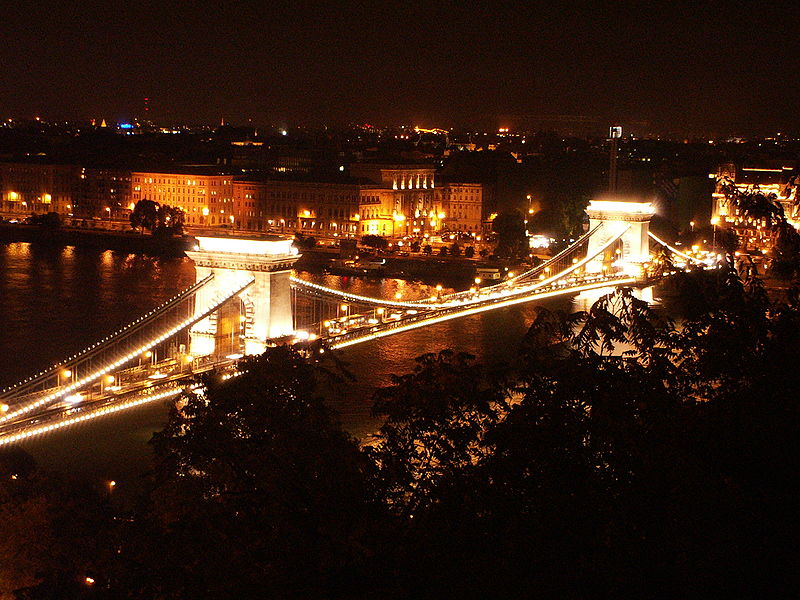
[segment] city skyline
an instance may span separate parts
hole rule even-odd
[[[775,4],[757,10],[716,4],[699,11],[679,6],[533,6],[465,8],[444,2],[433,6],[365,6],[351,2],[334,5],[239,5],[233,10],[205,3],[155,9],[113,3],[79,8],[46,2],[33,6],[9,8],[2,28],[9,43],[1,52],[9,85],[0,102],[3,117],[100,118],[119,120],[149,117],[158,122],[204,122],[318,124],[369,121],[458,127],[467,124],[519,127],[557,122],[567,117],[597,122],[640,123],[643,134],[743,135],[800,132],[800,119],[792,109],[800,87],[792,77],[798,43],[790,27],[799,9]]]

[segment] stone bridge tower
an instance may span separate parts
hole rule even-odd
[[[655,211],[652,203],[619,200],[615,199],[599,199],[590,202],[586,210],[589,217],[589,230],[594,232],[589,238],[587,256],[593,256],[613,238],[621,235],[621,251],[616,260],[623,270],[633,275],[641,274],[642,265],[650,261],[649,246],[649,222]],[[586,265],[586,271],[590,273],[603,272],[604,258],[602,253]]]
[[[214,313],[195,324],[190,330],[190,351],[192,355],[231,356],[264,352],[268,339],[289,335],[293,332],[293,311],[290,289],[290,275],[293,264],[299,258],[291,240],[275,236],[255,238],[235,237],[200,237],[195,249],[186,253],[195,263],[197,282],[201,281],[213,272],[214,278],[198,292],[198,307],[216,296],[229,294],[249,280],[255,280],[247,288],[224,304]]]

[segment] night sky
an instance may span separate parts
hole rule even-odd
[[[355,122],[418,124],[432,126],[519,126],[527,120],[556,115],[583,116],[601,121],[638,122],[638,129],[703,135],[800,133],[800,9],[793,3],[752,4],[734,8],[723,3],[606,3],[518,2],[514,3],[434,2],[373,3],[344,0],[330,3],[280,2],[107,2],[94,6],[86,2],[5,2],[0,20],[2,85],[0,117],[19,117],[124,119],[143,116],[143,97],[150,97],[151,119],[157,122],[219,122],[292,125]]]

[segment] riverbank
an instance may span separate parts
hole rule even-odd
[[[131,231],[69,227],[45,227],[36,225],[0,223],[0,243],[19,242],[39,243],[56,246],[73,246],[165,257],[179,257],[196,243],[191,235],[168,238],[159,238]],[[382,255],[383,267],[375,276],[421,281],[434,284],[444,281],[451,281],[469,284],[476,276],[477,268],[490,266],[486,261],[474,258],[423,255],[403,256]],[[313,272],[322,272],[331,267],[335,259],[340,258],[340,249],[319,247],[302,251],[302,255],[295,265],[295,269]]]
[[[142,234],[132,231],[115,231],[103,229],[94,229],[67,227],[49,227],[33,225],[0,223],[0,242],[29,242],[60,246],[75,246],[167,257],[179,257],[195,243],[194,238],[186,236],[167,238],[158,238],[148,234]]]
[[[483,261],[458,257],[440,257],[412,256],[404,257],[388,255],[380,255],[380,260],[384,261],[382,268],[373,275],[364,275],[368,277],[388,277],[409,280],[417,280],[429,283],[436,284],[441,280],[472,281],[475,276],[477,267],[482,265]],[[316,248],[308,250],[303,250],[302,255],[295,265],[295,269],[313,272],[319,272],[330,268],[336,259],[340,258],[340,251],[335,248]]]

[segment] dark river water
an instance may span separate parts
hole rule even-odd
[[[164,301],[195,281],[195,270],[190,259],[165,259],[87,248],[46,246],[23,243],[0,244],[0,387],[5,387],[79,350]],[[410,372],[418,355],[450,348],[475,354],[482,362],[497,362],[511,357],[533,318],[532,305],[497,310],[423,328],[355,346],[340,352],[358,379],[332,405],[344,427],[361,440],[373,433],[379,424],[370,412],[372,390],[389,382],[390,375]],[[120,491],[134,489],[151,464],[148,440],[163,425],[168,409],[165,404],[153,404],[112,415],[28,441],[21,445],[45,468],[91,479],[114,479]],[[394,279],[368,279],[301,273],[304,278],[361,294],[391,298],[399,291],[408,299],[432,294],[431,286]],[[441,281],[446,290],[468,288],[469,281]],[[570,299],[550,300],[548,306],[570,308]]]

